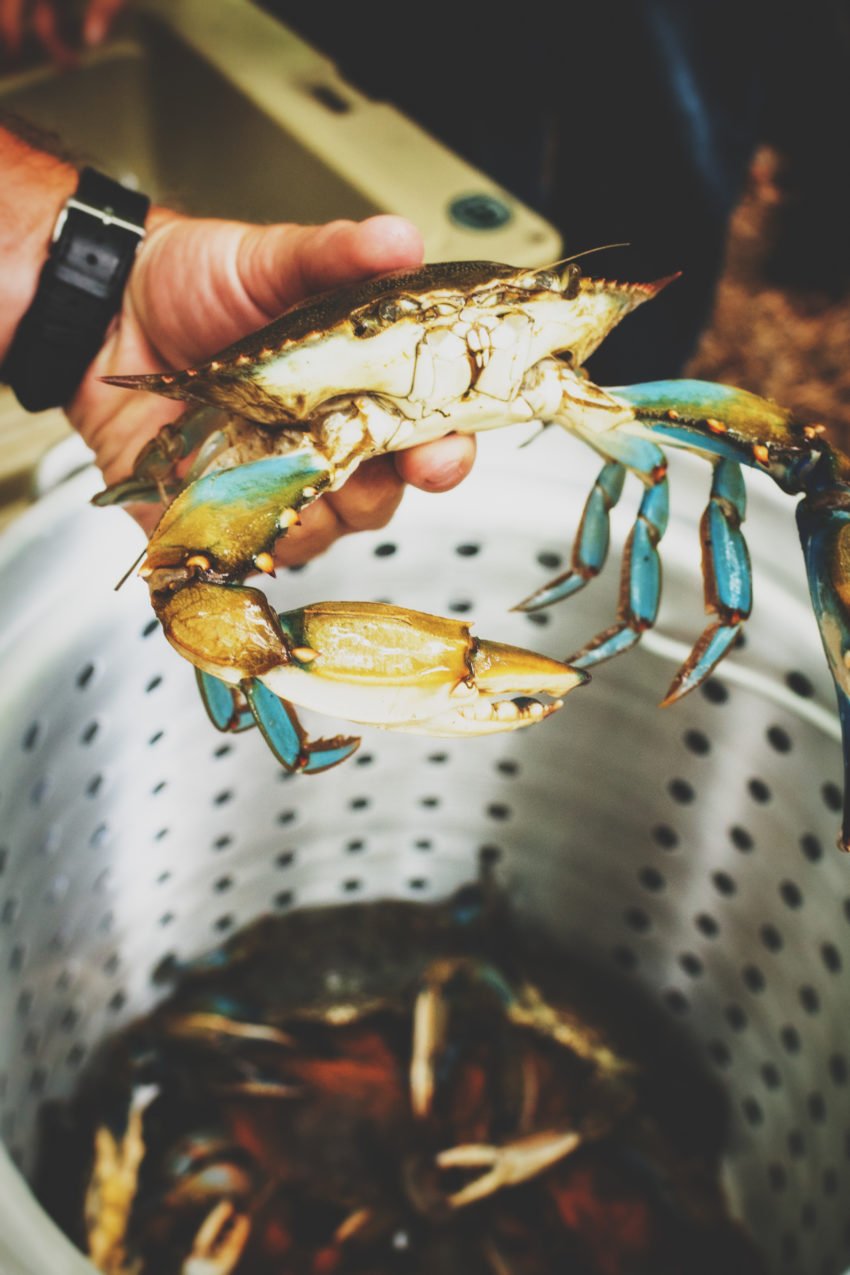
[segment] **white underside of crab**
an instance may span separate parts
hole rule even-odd
[[[253,377],[257,384],[305,419],[330,398],[329,385],[339,397],[368,385],[371,394],[396,399],[399,413],[416,421],[449,407],[454,410],[471,389],[504,405],[516,398],[526,373],[555,350],[570,351],[574,365],[579,365],[619,316],[626,301],[618,294],[581,297],[565,302],[558,293],[519,305],[452,305],[447,296],[445,323],[417,314],[410,315],[361,340],[344,331],[320,335],[285,349],[278,357],[261,361]],[[506,424],[503,411],[499,423]]]
[[[591,383],[556,359],[544,359],[524,375],[513,396],[507,401],[482,393],[479,382],[466,396],[453,402],[451,407],[425,415],[414,421],[402,413],[393,399],[362,395],[338,403],[314,420],[309,441],[302,435],[291,435],[293,447],[314,449],[335,466],[334,488],[342,485],[365,456],[404,450],[413,445],[430,442],[449,433],[472,434],[513,424],[556,423],[589,441],[635,421],[632,407]]]

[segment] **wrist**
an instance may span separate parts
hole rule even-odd
[[[12,387],[20,404],[31,413],[68,403],[77,390],[121,308],[124,290],[140,243],[144,238],[150,199],[85,166],[80,173],[72,195],[63,204],[54,226],[30,304],[19,320],[0,368],[0,376]],[[27,239],[29,248],[43,239],[43,223],[37,218]],[[42,211],[51,203],[41,200]]]
[[[0,130],[0,167],[4,173],[0,195],[0,326],[0,364],[4,359],[20,321],[33,302],[41,272],[49,252],[53,230],[62,207],[76,189],[79,174],[73,165],[31,148],[12,135]]]

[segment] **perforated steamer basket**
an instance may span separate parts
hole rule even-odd
[[[385,896],[435,900],[477,875],[483,853],[526,917],[591,966],[603,966],[674,1021],[729,1095],[730,1133],[724,1173],[733,1207],[757,1238],[773,1271],[838,1275],[850,1252],[850,1054],[847,970],[850,965],[850,862],[835,849],[841,764],[832,693],[807,595],[791,502],[758,477],[748,479],[756,600],[746,644],[707,687],[669,711],[656,709],[679,657],[703,624],[697,522],[710,483],[708,466],[687,456],[672,459],[673,519],[664,544],[665,592],[658,636],[599,669],[552,720],[526,731],[482,740],[436,740],[367,730],[358,759],[324,776],[285,778],[254,731],[230,740],[214,733],[198,703],[192,670],[171,651],[153,622],[141,581],[111,588],[141,548],[141,535],[124,513],[87,507],[99,479],[89,470],[63,483],[11,529],[0,546],[0,1024],[0,1122],[10,1160],[0,1170],[0,1269],[6,1275],[79,1275],[91,1269],[36,1207],[20,1174],[32,1170],[39,1105],[70,1093],[94,1045],[163,995],[151,974],[170,953],[182,959],[213,946],[262,911]],[[597,467],[590,452],[554,429],[521,451],[517,430],[485,438],[475,475],[455,492],[438,498],[411,492],[388,530],[348,538],[300,573],[285,573],[271,588],[280,607],[333,598],[386,599],[434,612],[475,617],[477,633],[564,655],[611,621],[617,593],[617,553],[637,501],[629,488],[616,518],[610,575],[536,621],[508,609],[554,573]],[[336,725],[314,717],[316,732]]]

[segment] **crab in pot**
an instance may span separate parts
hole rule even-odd
[[[152,537],[142,569],[167,637],[209,678],[219,678],[242,690],[255,717],[264,722],[249,692],[259,675],[275,696],[290,695],[270,672],[298,663],[296,648],[259,591],[241,583],[252,570],[272,570],[274,544],[311,500],[344,482],[363,459],[440,437],[532,421],[561,425],[590,445],[604,461],[577,530],[571,570],[518,605],[528,611],[572,595],[598,574],[607,558],[609,514],[630,472],[644,487],[638,514],[624,551],[619,609],[614,625],[587,643],[569,662],[582,670],[630,648],[655,621],[660,601],[661,567],[658,548],[669,518],[664,444],[696,451],[714,465],[711,491],[701,529],[708,623],[663,701],[669,704],[699,685],[732,647],[752,606],[750,566],[741,526],[746,510],[741,465],[767,473],[789,494],[803,494],[797,513],[811,593],[837,692],[846,753],[850,757],[850,622],[847,611],[850,461],[827,441],[822,426],[799,423],[783,407],[741,390],[694,379],[600,389],[585,376],[581,365],[620,320],[668,283],[626,284],[583,278],[576,264],[536,271],[487,262],[460,262],[396,273],[298,304],[273,323],[203,365],[170,374],[108,377],[111,383],[189,401],[189,410],[141,451],[131,477],[97,497],[98,503],[174,498]],[[350,605],[346,638],[354,646],[375,645],[367,676],[379,666],[382,617]],[[320,769],[295,728],[279,731],[278,754],[288,766]],[[427,650],[435,620],[411,619],[419,654]],[[211,716],[225,730],[245,722],[244,714],[211,706]],[[427,732],[446,720],[440,713],[408,719],[406,727]],[[503,728],[528,724],[522,699],[515,719],[504,712]],[[192,642],[183,641],[176,621],[192,614]],[[203,684],[208,704],[219,703],[209,679]],[[342,715],[349,713],[341,684],[337,701]],[[520,671],[512,691],[529,693]],[[845,811],[844,844],[850,837],[850,811]],[[227,641],[221,643],[221,613],[226,613]]]

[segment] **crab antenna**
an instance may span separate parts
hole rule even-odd
[[[534,443],[551,427],[552,422],[541,422],[538,429],[521,443],[518,446],[518,450],[522,450]]]
[[[622,242],[618,243],[611,243],[590,248],[562,259],[557,260],[539,268],[546,270],[553,269],[580,259],[580,258],[610,249],[623,248],[631,246],[630,242]]]
[[[147,552],[147,546],[145,546],[114,587],[114,591],[119,591],[129,577],[145,556]]]

